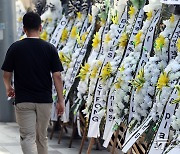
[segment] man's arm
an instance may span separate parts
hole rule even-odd
[[[8,72],[4,71],[3,74],[3,80],[5,85],[6,91],[8,97],[15,97],[15,93],[14,89],[11,84],[12,78],[12,72]]]
[[[56,89],[58,96],[57,108],[58,110],[58,115],[62,115],[64,111],[65,105],[64,104],[63,89],[63,84],[61,76],[61,73],[59,72],[54,72],[52,75]]]

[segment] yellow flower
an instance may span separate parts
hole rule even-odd
[[[128,13],[130,16],[131,19],[135,14],[135,8],[132,6],[130,6],[130,11],[129,9]]]
[[[165,86],[168,86],[169,78],[168,79],[168,74],[166,72],[162,72],[158,80],[157,87],[159,90],[163,90],[161,89]]]
[[[147,17],[147,20],[150,20],[152,17],[152,11],[146,13]]]
[[[68,30],[66,28],[64,29],[63,30],[61,38],[61,42],[63,42],[67,40],[68,34]]]
[[[119,43],[119,47],[126,47],[128,41],[128,37],[127,33],[124,32],[121,37]]]
[[[115,83],[114,85],[116,89],[116,90],[121,88],[121,85],[123,80],[121,80],[120,76]]]
[[[86,33],[82,34],[81,38],[82,42],[83,43],[84,43],[87,37],[88,33],[89,32],[84,32]]]
[[[110,76],[111,78],[112,71],[112,67],[109,61],[103,68],[100,76],[101,77],[103,82],[105,82]]]
[[[77,16],[79,20],[80,18],[81,20],[82,16],[81,12],[77,12]]]
[[[75,39],[77,35],[77,27],[75,26],[73,26],[71,33],[71,38]]]
[[[92,21],[92,15],[90,14],[88,14],[88,20],[90,24]]]
[[[21,36],[19,40],[23,40],[24,38],[24,36]]]
[[[48,18],[48,20],[47,18],[48,22],[52,22],[52,18]]]
[[[96,77],[98,71],[98,67],[95,65],[92,70],[91,73],[90,78],[93,79]]]
[[[103,26],[105,25],[106,21],[106,20],[102,18],[100,19],[101,21],[100,25]]]
[[[20,17],[18,18],[18,22],[22,22],[22,19],[24,18]]]
[[[143,31],[139,31],[136,35],[134,41],[135,47],[141,43],[141,37],[143,33],[141,32]]]
[[[119,70],[121,73],[125,70],[124,65],[123,66],[119,68]]]
[[[155,46],[156,50],[160,51],[163,47],[165,44],[165,37],[161,35],[159,35],[159,36],[155,41]]]
[[[48,35],[46,31],[44,31],[40,34],[40,38],[46,41],[47,41],[48,37]]]
[[[179,53],[180,51],[180,38],[178,38],[176,46],[177,46],[177,49]]]
[[[109,42],[110,40],[111,42],[111,38],[109,34],[106,34],[105,37],[105,43],[108,44]]]
[[[80,77],[82,81],[84,81],[88,72],[89,72],[89,70],[90,66],[87,62],[84,67],[83,65],[81,69],[80,68],[80,72],[78,76],[79,77]]]
[[[143,86],[145,82],[144,73],[144,68],[142,68],[138,73],[137,77],[133,80],[132,79],[131,83],[133,86],[134,87],[138,90],[136,91],[139,92],[139,91]]]
[[[59,52],[59,57],[63,65],[66,65],[68,68],[71,61],[71,59],[62,52]]]
[[[118,19],[118,15],[114,16],[113,15],[112,20],[113,24],[117,24],[116,25],[119,23]]]
[[[97,48],[100,42],[99,33],[97,31],[96,34],[94,36],[93,43],[92,44],[93,48]]]
[[[77,40],[77,42],[80,46],[81,44],[81,39],[79,34],[78,32],[76,36]]]
[[[64,89],[63,92],[63,96],[67,95],[66,94],[66,89]]]
[[[170,18],[170,23],[172,23],[173,24],[175,20],[175,17],[173,13],[172,16]]]

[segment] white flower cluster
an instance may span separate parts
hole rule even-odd
[[[175,114],[172,116],[172,120],[171,125],[175,131],[175,133],[173,137],[177,142],[180,142],[180,104],[176,110]]]
[[[41,15],[41,18],[44,23],[46,22],[48,23],[46,28],[45,29],[48,35],[48,39],[51,39],[49,38],[53,31],[56,24],[56,20],[59,19],[63,18],[62,17],[62,8],[61,1],[57,0],[47,0],[47,6],[52,5],[54,7],[53,10],[52,12],[52,10],[49,6],[47,10],[47,11]]]
[[[123,117],[124,116],[128,114],[129,101],[130,97],[131,87],[129,81],[132,79],[135,72],[137,63],[139,59],[140,53],[141,52],[133,52],[129,54],[129,56],[124,59],[121,66],[122,66],[122,71],[119,71],[118,74],[118,78],[116,78],[121,80],[120,87],[120,89],[116,89],[115,94],[114,114],[115,120],[117,124],[121,124],[120,123]],[[115,81],[115,83],[117,82],[119,81]]]
[[[136,72],[136,67],[139,61],[141,51],[143,43],[143,41],[145,38],[147,31],[147,30],[149,27],[157,10],[152,10],[153,12],[151,18],[147,18],[143,24],[143,26],[141,30],[139,31],[135,37],[135,51],[130,53],[129,56],[124,59],[122,65],[120,66],[124,67],[122,69],[123,71],[118,72],[118,77],[121,81],[120,85],[121,87],[115,91],[115,104],[114,106],[116,123],[119,124],[124,116],[128,116],[127,115],[129,111],[129,102],[132,88],[131,87],[129,83],[129,81],[133,79],[134,75]],[[139,99],[139,97],[136,97],[136,99]],[[117,82],[116,80],[115,82]],[[147,97],[146,99],[148,99]],[[142,112],[141,110],[140,112]]]
[[[135,119],[139,122],[141,122],[141,119],[147,117],[147,116],[149,113],[149,108],[153,107],[152,106],[152,102],[154,94],[155,86],[157,82],[159,74],[160,74],[160,70],[158,66],[165,66],[166,64],[167,63],[163,64],[159,57],[151,57],[147,63],[144,67],[144,78],[145,82],[140,90],[135,92],[134,97],[134,111],[135,111],[133,115],[134,119]]]

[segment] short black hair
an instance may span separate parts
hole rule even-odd
[[[23,17],[23,25],[25,29],[30,30],[38,30],[41,24],[41,19],[39,15],[40,14],[38,14],[34,12],[27,12]]]

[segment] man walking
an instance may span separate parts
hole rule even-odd
[[[56,48],[52,45],[40,39],[39,36],[42,29],[40,16],[37,13],[29,12],[24,15],[23,20],[24,31],[28,37],[11,45],[8,50],[3,64],[2,66],[4,83],[6,88],[7,96],[11,97],[15,97],[15,105],[16,119],[20,129],[20,139],[22,150],[24,154],[48,154],[47,141],[47,130],[48,124],[50,117],[52,102],[52,77],[58,94],[58,100],[57,105],[58,115],[62,115],[64,111],[63,86],[60,72],[63,71],[63,68],[58,55]],[[11,84],[12,76],[14,71],[14,89]]]

